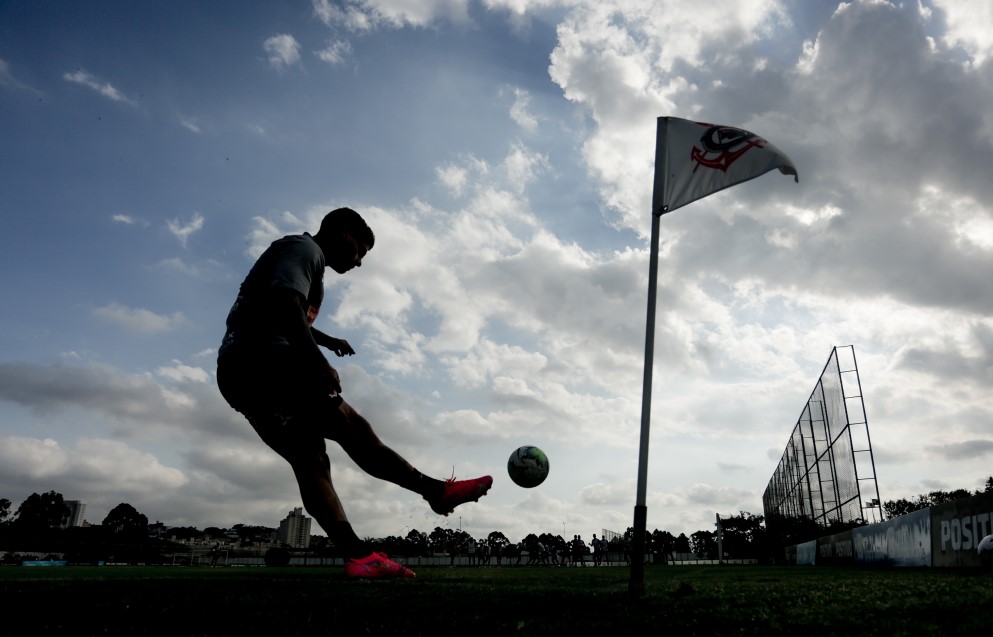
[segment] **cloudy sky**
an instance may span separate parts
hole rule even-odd
[[[833,346],[854,345],[883,501],[941,489],[979,489],[993,470],[993,172],[993,9],[987,0],[854,1],[762,0],[299,0],[288,2],[65,3],[40,1],[0,4],[0,286],[0,495],[18,504],[33,492],[53,490],[87,503],[87,520],[98,524],[120,501],[167,525],[275,524],[300,502],[291,473],[216,392],[214,362],[228,307],[253,260],[276,237],[315,229],[326,210],[348,204],[366,215],[378,238],[362,268],[343,277],[329,271],[322,330],[349,339],[359,354],[338,362],[347,398],[416,466],[437,477],[495,475],[492,494],[441,519],[415,495],[367,477],[331,444],[335,481],[360,536],[381,536],[448,525],[482,537],[496,529],[516,541],[531,531],[584,535],[631,526],[637,472],[656,117],[667,115],[744,127],[770,140],[796,163],[801,182],[772,173],[662,216],[648,508],[648,529],[714,530],[714,514],[762,513],[762,494]],[[512,485],[504,470],[510,451],[526,443],[545,449],[553,467],[546,484],[530,491]]]

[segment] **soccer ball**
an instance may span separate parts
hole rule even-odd
[[[993,567],[993,534],[984,537],[979,543],[977,547],[977,551],[981,564],[988,567]]]
[[[526,488],[532,488],[541,484],[547,477],[549,470],[549,464],[546,454],[536,446],[522,446],[513,452],[508,461],[508,473],[513,482],[519,486]]]

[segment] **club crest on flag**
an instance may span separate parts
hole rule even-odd
[[[763,148],[767,142],[755,134],[745,130],[728,126],[708,125],[709,126],[700,139],[701,148],[694,145],[691,151],[691,158],[696,163],[693,172],[701,166],[726,172],[733,163],[752,148]]]

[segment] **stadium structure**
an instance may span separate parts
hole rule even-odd
[[[837,523],[852,524],[882,521],[882,511],[860,381],[853,345],[834,347],[795,426],[780,461],[763,495],[765,520],[810,520],[825,528]]]

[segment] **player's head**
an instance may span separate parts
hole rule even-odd
[[[314,237],[325,252],[327,265],[339,273],[344,273],[353,268],[361,265],[362,259],[375,243],[375,236],[371,229],[357,212],[349,208],[338,208],[326,214],[318,232]]]
[[[371,249],[375,242],[374,233],[362,217],[354,209],[343,207],[331,211],[325,215],[320,225],[319,234],[326,235],[343,231],[348,233],[358,242]]]

